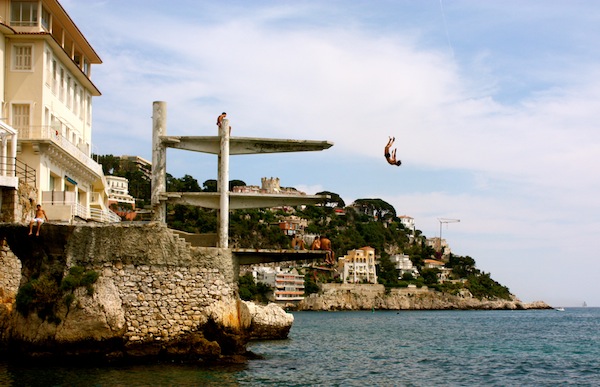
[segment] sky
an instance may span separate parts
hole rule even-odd
[[[250,185],[260,185],[260,177],[279,177],[283,187],[294,187],[309,194],[325,190],[339,194],[347,205],[360,198],[380,198],[394,206],[398,215],[410,215],[425,236],[446,238],[454,254],[475,258],[478,269],[489,274],[524,302],[544,301],[553,306],[600,306],[600,260],[593,247],[600,233],[600,48],[600,9],[596,1],[518,0],[494,1],[468,0],[289,0],[223,1],[182,0],[171,2],[155,0],[60,0],[63,6],[104,62],[92,67],[92,79],[103,95],[93,99],[93,153],[139,155],[151,161],[152,102],[166,101],[168,135],[217,135],[216,117],[227,111],[233,136],[332,141],[335,146],[320,152],[231,156],[230,179],[239,179]],[[213,155],[169,149],[167,156],[167,172],[176,177],[192,176],[200,183],[217,177],[217,158]],[[390,136],[394,136],[401,167],[387,165],[382,151]],[[439,219],[457,219],[461,222],[443,223]]]

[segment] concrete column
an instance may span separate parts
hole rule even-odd
[[[166,102],[162,101],[155,101],[153,104],[153,112],[152,119],[153,125],[152,148],[152,167],[151,190],[151,204],[153,213],[152,220],[166,223],[166,202],[159,201],[160,193],[166,191],[166,148],[160,140],[160,136],[166,135],[166,127],[167,119]]]
[[[218,233],[219,243],[219,247],[224,248],[228,248],[229,205],[229,125],[229,119],[223,119],[219,128],[220,145],[218,175],[218,189],[220,193],[219,220],[219,228]]]

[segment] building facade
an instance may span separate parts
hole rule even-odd
[[[274,269],[269,267],[259,267],[254,270],[254,274],[257,281],[264,283],[273,288],[273,297],[275,301],[282,302],[290,302],[299,301],[304,298],[304,276],[298,273],[296,269],[283,270],[279,267]]]
[[[123,204],[128,205],[131,209],[135,209],[135,199],[129,193],[129,183],[127,179],[123,177],[107,175],[106,178],[107,184],[109,188],[109,195],[108,200],[109,206],[114,203],[118,205]]]
[[[377,279],[375,263],[375,249],[369,246],[354,250],[349,250],[346,255],[338,260],[338,270],[342,275],[343,283],[362,283],[364,282],[376,284],[377,283]]]
[[[419,271],[412,263],[409,256],[405,254],[395,254],[390,256],[390,260],[394,265],[399,275],[400,280],[404,274],[411,274],[416,279],[419,275]]]
[[[17,131],[16,161],[36,170],[34,185],[37,191],[34,201],[42,204],[50,220],[72,220],[74,216],[87,220],[118,221],[118,217],[107,210],[108,188],[101,166],[91,158],[92,138],[92,97],[100,96],[100,92],[91,80],[92,66],[103,62],[57,0],[22,1],[12,0],[0,0],[0,58],[2,62],[0,82],[0,93],[2,97],[2,114],[6,124]]]

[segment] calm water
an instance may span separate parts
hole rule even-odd
[[[119,367],[26,367],[0,362],[0,385],[19,386],[254,386],[262,385],[281,386],[436,386],[440,385],[459,386],[489,385],[502,386],[585,385],[600,386],[600,308],[568,308],[563,312],[553,310],[519,311],[428,311],[294,312],[295,322],[288,340],[251,343],[250,350],[265,356],[264,360],[253,360],[245,365],[206,368],[173,364]]]

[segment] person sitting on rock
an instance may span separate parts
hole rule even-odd
[[[39,236],[41,225],[45,222],[43,221],[48,221],[48,219],[44,210],[42,209],[40,204],[39,203],[36,207],[36,211],[34,219],[30,222],[30,228],[29,235],[32,235],[33,231],[33,227],[36,222],[37,224],[37,229],[36,236]]]

